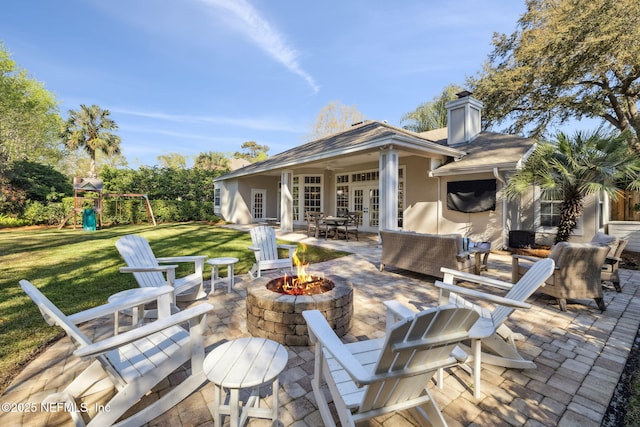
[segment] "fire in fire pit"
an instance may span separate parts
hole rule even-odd
[[[286,275],[272,280],[267,283],[266,288],[274,292],[292,295],[316,295],[329,291],[334,288],[334,283],[330,279],[325,279],[324,274],[311,273],[307,273],[307,268],[309,264],[302,260],[298,256],[298,252],[296,251],[293,258],[293,262],[297,269],[297,275]],[[302,245],[303,253],[306,249],[306,246]]]
[[[268,282],[266,286],[271,291],[284,294],[295,295],[315,295],[324,293],[334,288],[334,283],[330,280],[322,277],[308,276],[313,278],[308,282],[303,282],[299,280],[298,276],[286,276],[285,276],[274,279]]]
[[[338,336],[343,336],[351,327],[353,311],[353,289],[351,283],[346,279],[336,276],[329,279],[322,274],[306,274],[306,266],[298,260],[294,260],[298,269],[298,275],[287,275],[275,278],[264,276],[253,281],[247,289],[247,330],[254,336],[268,338],[283,344],[297,346],[309,344],[308,329],[301,312],[307,310],[317,309],[323,314]]]

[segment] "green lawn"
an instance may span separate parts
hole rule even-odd
[[[253,253],[246,248],[252,243],[248,233],[197,223],[163,224],[156,227],[144,225],[111,227],[93,232],[72,229],[14,230],[0,232],[0,340],[0,392],[4,389],[23,365],[48,344],[61,336],[61,329],[48,326],[33,303],[22,291],[18,282],[25,278],[36,286],[66,314],[72,314],[105,303],[111,294],[137,286],[132,276],[118,271],[124,264],[115,247],[116,239],[127,234],[140,234],[149,240],[156,256],[198,255],[238,257],[240,261],[236,265],[236,274],[245,274],[253,263]],[[346,255],[345,253],[325,250],[308,246],[305,257],[308,262],[315,263]],[[205,280],[210,279],[211,269],[205,268]]]

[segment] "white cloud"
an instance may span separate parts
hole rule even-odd
[[[192,115],[169,114],[160,112],[139,111],[116,107],[108,109],[113,113],[178,123],[193,123],[223,125],[233,126],[255,130],[268,131],[280,131],[297,133],[301,131],[300,128],[291,124],[277,120],[268,118],[256,118],[216,116]]]
[[[203,2],[226,10],[232,13],[236,20],[236,28],[249,38],[252,42],[278,62],[282,64],[291,72],[303,78],[309,85],[316,94],[319,90],[319,86],[310,74],[305,71],[300,65],[298,61],[298,53],[294,47],[290,46],[285,37],[265,19],[261,15],[251,4],[244,0],[202,0]]]

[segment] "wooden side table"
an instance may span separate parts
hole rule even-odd
[[[206,263],[212,266],[211,291],[209,292],[214,292],[215,288],[216,281],[220,281],[219,272],[220,267],[227,266],[227,289],[230,293],[234,285],[234,266],[240,259],[233,257],[219,257],[217,258],[212,258],[206,261]]]
[[[480,274],[482,270],[487,270],[488,257],[490,253],[491,248],[491,244],[487,242],[476,242],[472,248],[469,248],[468,252],[474,255],[475,259],[474,270],[474,274]]]
[[[279,383],[278,376],[284,369],[288,361],[288,355],[286,349],[279,343],[263,338],[240,338],[223,344],[216,348],[207,355],[203,364],[203,368],[208,380],[214,384],[214,399],[213,404],[210,408],[214,419],[214,424],[222,426],[223,415],[230,415],[230,427],[243,426],[248,417],[271,419],[274,426],[278,418],[278,399]],[[259,387],[272,382],[272,408],[260,408]],[[245,388],[252,388],[251,395],[240,411],[239,391]],[[230,394],[229,404],[224,404],[223,389],[228,389]]]

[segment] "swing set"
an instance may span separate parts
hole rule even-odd
[[[73,215],[73,228],[76,228],[78,214],[85,218],[87,210],[93,210],[93,215],[96,219],[97,226],[99,229],[102,225],[103,197],[127,197],[140,198],[140,202],[145,204],[147,219],[155,226],[157,225],[147,194],[131,193],[107,193],[103,195],[103,185],[102,181],[96,178],[82,178],[76,177],[74,180],[74,207],[63,220],[57,229],[62,229]],[[118,209],[118,199],[116,199],[116,212]]]
[[[125,197],[140,198],[140,202],[145,204],[146,213],[148,221],[152,223],[155,227],[157,225],[150,203],[147,194],[131,193],[126,193],[122,194],[116,193],[108,193],[104,195],[107,197],[117,197],[116,202],[116,213],[119,210],[118,205],[118,201],[120,197]]]

